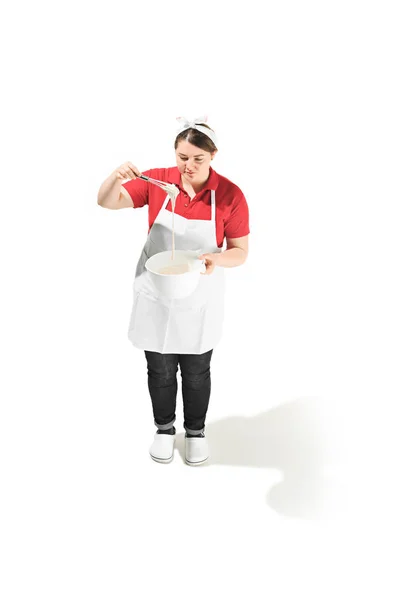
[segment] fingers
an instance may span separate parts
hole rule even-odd
[[[206,270],[200,273],[203,275],[210,275],[214,271],[215,265],[211,260],[207,259],[205,259],[205,262]]]
[[[116,169],[116,174],[118,179],[135,179],[142,174],[139,169],[131,162],[127,161]]]

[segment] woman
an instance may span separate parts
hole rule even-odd
[[[222,334],[224,283],[224,268],[238,266],[246,261],[248,250],[249,218],[247,202],[239,187],[214,171],[210,164],[217,152],[216,134],[206,123],[207,117],[202,117],[190,122],[183,118],[178,119],[180,125],[175,142],[176,167],[153,169],[142,172],[146,176],[176,185],[180,189],[175,204],[174,221],[170,199],[161,188],[138,178],[142,173],[130,162],[126,162],[115,170],[101,186],[98,195],[98,205],[112,209],[149,207],[149,229],[148,236],[136,269],[134,288],[134,300],[128,336],[134,346],[144,350],[147,363],[149,389],[157,431],[150,449],[150,455],[156,461],[166,463],[172,461],[174,448],[178,365],[181,371],[185,437],[185,463],[195,466],[204,463],[208,457],[208,446],[205,434],[205,421],[211,391],[210,364],[212,353]],[[198,250],[200,259],[204,260],[206,269],[195,291],[189,297],[178,300],[170,300],[160,294],[151,282],[144,265],[149,256],[172,248],[172,226],[173,222],[176,250]],[[224,238],[227,246],[223,251]]]

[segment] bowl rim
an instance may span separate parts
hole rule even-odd
[[[162,277],[178,277],[187,276],[191,275],[195,273],[200,273],[200,270],[204,263],[204,261],[199,259],[199,263],[198,267],[197,265],[191,270],[183,273],[177,274],[169,273],[171,274],[164,273],[160,273],[152,269],[147,266],[147,262],[146,260],[145,266],[146,270],[157,276]]]
[[[184,273],[178,274],[166,274],[160,273],[154,270],[148,266],[148,262],[153,259],[157,255],[171,252],[171,250],[167,250],[165,251],[159,252],[146,259],[145,266],[146,270],[150,272],[155,275],[162,277],[179,277],[183,275],[189,275],[195,273],[200,272],[201,268],[205,263],[204,259],[200,259],[195,256],[192,257],[193,259],[198,258],[198,264],[195,265],[193,269]],[[201,254],[201,250],[175,250],[175,253],[181,252],[182,253],[197,253]]]

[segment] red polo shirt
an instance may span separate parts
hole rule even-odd
[[[215,190],[216,208],[216,230],[218,247],[222,247],[224,238],[236,238],[245,236],[249,234],[249,214],[247,202],[239,187],[226,178],[220,175],[210,167],[209,178],[201,191],[191,200],[186,191],[181,186],[180,173],[177,167],[152,169],[143,171],[144,175],[169,183],[173,183],[179,187],[180,192],[176,199],[175,212],[188,219],[210,220],[211,216],[211,190]],[[134,208],[139,208],[149,204],[149,231],[161,208],[167,193],[157,186],[140,179],[133,179],[122,184],[131,196]],[[166,208],[172,212],[171,200],[169,201]]]

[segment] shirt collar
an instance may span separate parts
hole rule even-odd
[[[201,191],[208,190],[206,189],[212,190],[216,190],[218,186],[219,181],[219,177],[216,171],[215,172],[210,165],[209,176],[207,181]],[[170,169],[169,178],[168,176],[169,183],[172,183],[180,187],[181,176],[178,167],[174,167]]]

